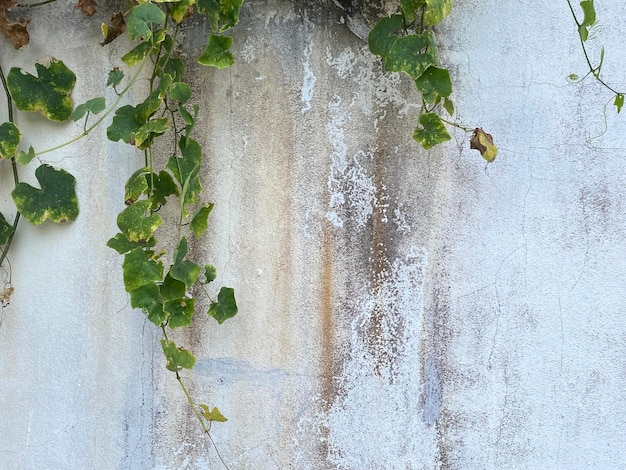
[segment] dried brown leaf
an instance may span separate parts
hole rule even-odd
[[[29,43],[29,34],[27,30],[27,26],[30,20],[28,19],[20,18],[15,22],[10,22],[6,15],[6,11],[16,4],[14,0],[2,0],[0,7],[0,33],[7,39],[11,41],[11,42],[16,50]]]
[[[95,0],[79,0],[77,4],[76,3],[75,8],[79,9],[81,12],[87,16],[91,16],[96,13],[97,8],[97,4]]]
[[[110,43],[126,31],[126,26],[123,15],[122,13],[116,13],[111,17],[111,21],[109,25],[103,23],[101,27],[102,27],[103,37],[104,35],[104,41],[99,44],[103,45],[103,46]]]
[[[494,144],[492,135],[487,133],[481,128],[476,128],[470,140],[470,148],[478,150],[481,154],[483,158],[489,162],[493,162],[498,154],[498,149]]]

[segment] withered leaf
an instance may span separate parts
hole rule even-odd
[[[122,13],[117,13],[112,15],[110,25],[102,23],[101,27],[104,38],[104,41],[99,44],[103,45],[103,46],[110,43],[126,31],[126,26],[123,15]]]
[[[96,13],[97,5],[96,1],[94,0],[79,0],[75,6],[75,8],[79,9],[81,12],[87,16],[91,16]]]
[[[474,132],[470,140],[470,149],[474,149],[478,150],[481,154],[483,158],[489,162],[493,162],[498,154],[498,148],[494,144],[492,135],[484,132],[482,128],[475,128]]]
[[[29,34],[26,28],[30,20],[28,19],[20,18],[15,22],[10,22],[6,15],[6,10],[10,10],[11,7],[15,5],[15,0],[3,0],[0,4],[0,31],[6,39],[10,40],[16,50],[29,43]]]

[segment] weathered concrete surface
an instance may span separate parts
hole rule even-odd
[[[570,85],[564,78],[573,71],[583,75],[585,65],[566,4],[503,5],[499,2],[461,2],[440,29],[441,53],[453,72],[455,102],[463,124],[483,126],[501,146],[498,160],[487,167],[460,131],[441,149],[426,153],[410,140],[419,99],[408,82],[383,72],[362,41],[376,8],[356,2],[248,1],[233,41],[238,64],[227,70],[189,69],[195,92],[205,111],[197,134],[210,155],[203,176],[208,198],[215,202],[209,238],[193,247],[197,257],[217,265],[221,283],[235,287],[241,314],[220,326],[198,313],[196,334],[178,339],[197,353],[198,363],[188,377],[195,396],[219,407],[231,420],[214,428],[213,437],[230,468],[359,469],[626,468],[626,368],[624,201],[624,120],[607,110],[608,132],[590,141],[604,129],[602,106],[607,98],[592,82]],[[82,216],[69,227],[21,227],[23,237],[12,256],[15,296],[2,315],[0,372],[0,428],[3,469],[68,468],[221,468],[215,451],[201,435],[174,378],[164,369],[157,336],[139,312],[130,311],[120,280],[119,257],[105,246],[122,205],[123,183],[138,161],[123,145],[107,143],[102,130],[77,147],[45,160],[65,167],[77,177]],[[33,30],[33,44],[16,55],[3,45],[1,64],[27,63],[51,51],[78,72],[77,103],[91,96],[112,64],[107,54],[93,54],[99,22],[75,17],[63,38],[50,34],[48,27]],[[597,39],[607,45],[606,72],[617,80],[626,53],[611,45],[624,43],[620,6],[608,5],[597,13],[606,26]],[[185,32],[185,51],[190,56],[202,49],[206,28],[198,24]],[[24,128],[42,129],[36,117],[19,117]],[[61,139],[56,134],[36,136],[42,148]],[[62,126],[57,132],[73,136],[74,126]],[[11,184],[3,171],[2,187]]]

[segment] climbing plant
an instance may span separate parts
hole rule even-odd
[[[626,92],[619,91],[609,84],[601,77],[601,73],[605,55],[605,48],[601,47],[598,65],[593,66],[587,48],[587,42],[594,37],[594,33],[598,28],[594,0],[584,0],[580,2],[580,6],[582,15],[582,20],[579,19],[570,0],[567,0],[568,5],[574,21],[576,25],[581,46],[589,70],[581,79],[577,74],[572,74],[567,78],[571,81],[581,81],[590,76],[591,76],[613,95],[612,100],[615,107],[619,114],[624,104],[624,97]]]
[[[207,313],[220,324],[238,313],[233,288],[222,287],[214,300],[209,296],[207,285],[217,278],[216,268],[210,264],[200,265],[189,259],[189,237],[199,239],[207,230],[212,204],[201,201],[200,167],[207,152],[193,136],[200,108],[192,99],[191,87],[185,81],[185,63],[176,54],[177,38],[182,24],[194,16],[205,17],[211,30],[205,50],[196,60],[202,65],[223,68],[234,63],[230,48],[233,39],[226,34],[238,21],[242,0],[139,0],[127,2],[125,8],[102,25],[103,46],[125,33],[135,45],[120,58],[120,63],[103,78],[107,86],[113,88],[116,98],[109,104],[104,97],[95,97],[75,106],[70,96],[77,77],[61,60],[54,59],[46,64],[34,63],[34,73],[13,66],[6,75],[0,63],[0,76],[5,93],[8,121],[0,125],[0,158],[11,161],[14,185],[11,195],[16,208],[12,223],[0,213],[1,266],[7,257],[21,217],[36,226],[47,220],[58,223],[67,223],[76,219],[79,213],[74,177],[65,170],[41,163],[34,172],[39,188],[19,181],[19,166],[31,165],[43,154],[55,151],[86,136],[112,114],[112,120],[106,131],[109,140],[123,142],[143,153],[143,165],[132,174],[125,186],[124,208],[117,217],[118,232],[106,244],[123,256],[122,277],[132,307],[141,310],[162,334],[160,343],[165,359],[165,367],[174,374],[196,418],[207,436],[213,421],[227,421],[218,408],[195,402],[181,377],[181,370],[194,368],[195,358],[191,352],[175,343],[169,331],[190,326],[197,306],[196,291],[204,292],[210,300]],[[49,120],[82,122],[82,132],[73,139],[49,149],[21,148],[22,134],[15,121],[14,107],[23,112],[36,112]],[[18,48],[28,43],[28,19],[8,20],[7,11],[20,6],[13,0],[0,0],[0,32]],[[140,76],[149,78],[144,99],[133,105],[119,106],[122,97],[136,85]],[[85,14],[95,15],[97,7],[95,0],[80,0],[75,6]],[[169,225],[177,235],[173,244],[159,237],[159,229]],[[177,215],[172,218],[162,217],[160,208],[174,201]],[[8,303],[13,288],[9,281],[2,295],[2,302]],[[49,0],[21,6],[30,7],[47,5],[55,0]],[[156,146],[161,141],[159,149],[168,148],[166,156],[156,154]]]
[[[426,151],[451,139],[445,125],[456,127],[473,134],[470,140],[470,148],[478,150],[484,159],[491,163],[496,158],[498,151],[491,135],[478,128],[471,129],[446,119],[442,115],[444,111],[451,117],[454,113],[454,105],[450,98],[452,91],[452,84],[449,71],[441,66],[438,55],[434,27],[442,21],[452,12],[453,0],[400,0],[400,13],[380,19],[370,33],[368,39],[370,51],[381,57],[386,70],[394,72],[404,72],[414,81],[417,91],[421,94],[422,104],[418,120],[419,124],[413,133],[413,137]]]
[[[103,47],[125,34],[133,44],[103,80],[116,97],[110,102],[99,95],[76,105],[71,96],[77,77],[62,60],[52,59],[47,63],[38,63],[28,70],[12,66],[5,75],[4,63],[0,63],[0,73],[6,104],[8,120],[0,125],[0,159],[10,161],[13,183],[11,194],[15,207],[13,218],[0,214],[0,266],[4,266],[22,217],[35,226],[48,221],[61,224],[72,222],[79,216],[79,203],[75,190],[76,180],[68,171],[39,161],[41,156],[77,142],[105,123],[109,123],[105,133],[111,141],[125,143],[143,155],[143,162],[125,183],[124,208],[117,217],[118,232],[106,244],[123,257],[121,274],[131,307],[141,310],[161,334],[160,344],[165,360],[165,367],[173,373],[202,429],[208,436],[212,422],[226,420],[219,409],[193,400],[180,372],[194,367],[195,358],[192,352],[174,342],[170,330],[190,327],[199,303],[194,293],[203,291],[209,299],[208,314],[220,324],[238,313],[233,288],[222,287],[213,299],[206,287],[217,279],[216,267],[190,260],[189,239],[205,235],[213,205],[201,200],[200,168],[207,152],[193,136],[200,108],[192,99],[191,87],[185,81],[185,62],[176,53],[181,26],[195,16],[204,18],[211,30],[204,50],[197,60],[202,65],[221,69],[233,65],[231,29],[238,23],[242,0],[127,0],[123,8],[102,24]],[[379,21],[369,35],[369,50],[382,58],[386,70],[409,74],[422,98],[422,107],[413,137],[426,150],[450,140],[446,125],[473,132],[469,145],[490,162],[496,158],[497,149],[491,136],[479,128],[469,129],[445,118],[454,114],[450,73],[439,64],[434,27],[450,14],[454,0],[400,0],[400,12]],[[81,123],[82,130],[74,138],[47,149],[37,149],[35,136],[29,136],[27,149],[22,142],[22,133],[14,114],[15,109],[39,114],[49,121]],[[0,0],[0,32],[17,50],[29,43],[29,19],[13,17],[13,11],[52,5],[57,0],[44,0],[21,4],[14,0]],[[35,186],[20,181],[20,167],[37,164]],[[96,0],[78,0],[74,7],[90,17],[98,12]],[[130,89],[145,90],[144,98],[133,104],[119,105]],[[13,292],[9,268],[8,280],[0,296],[2,304],[8,303]],[[168,204],[175,205],[174,218],[164,217],[161,209]],[[177,235],[173,242],[160,236],[165,226]],[[617,93],[618,111],[623,103],[623,94]],[[592,24],[586,13],[583,28]],[[599,81],[600,66],[592,71]]]

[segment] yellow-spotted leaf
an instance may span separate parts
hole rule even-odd
[[[36,169],[35,175],[41,186],[40,190],[24,182],[19,182],[12,192],[13,200],[21,214],[32,224],[37,225],[42,223],[47,219],[57,223],[64,223],[75,220],[78,215],[78,202],[75,191],[75,178],[69,173],[61,169],[56,169],[49,165],[43,164]]]
[[[75,74],[61,61],[53,59],[47,67],[41,64],[35,64],[37,76],[32,75],[16,67],[11,68],[7,76],[7,84],[11,95],[18,109],[23,111],[38,112],[53,121],[66,121],[72,113],[73,104],[70,95],[76,80]]]

